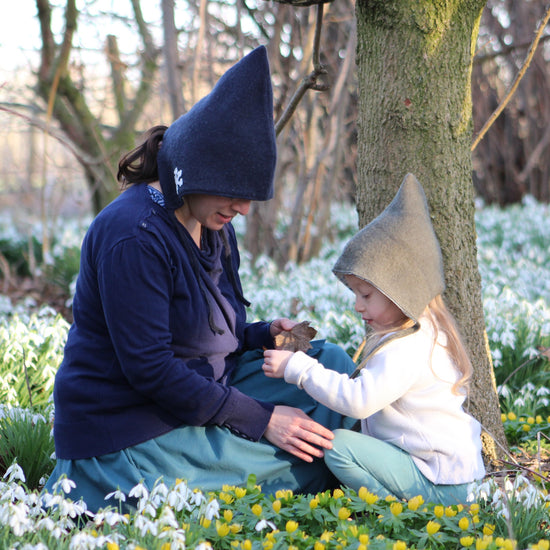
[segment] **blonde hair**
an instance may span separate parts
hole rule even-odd
[[[452,392],[456,394],[463,392],[468,392],[468,384],[473,372],[473,368],[456,322],[446,305],[441,295],[437,295],[427,306],[423,313],[431,322],[434,333],[433,347],[434,347],[440,332],[446,336],[446,349],[457,371],[462,376],[452,385]],[[387,343],[395,338],[391,338],[381,341],[384,336],[389,333],[395,333],[395,337],[403,337],[421,328],[412,319],[407,318],[400,325],[384,331],[373,331],[367,336],[364,359],[362,365],[366,364],[366,360],[376,353]]]

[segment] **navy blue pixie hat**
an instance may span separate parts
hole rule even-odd
[[[262,201],[272,198],[276,156],[276,140],[273,117],[273,94],[266,48],[261,45],[244,57],[223,75],[210,93],[199,101],[185,114],[180,117],[166,130],[158,156],[159,179],[167,208],[176,209],[182,205],[184,195],[194,193]]]

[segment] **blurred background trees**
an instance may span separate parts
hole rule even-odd
[[[164,0],[155,3],[132,0],[117,3],[89,0],[76,6],[75,0],[58,1],[36,0],[35,19],[40,22],[40,51],[27,51],[28,63],[0,76],[1,134],[0,195],[4,204],[15,204],[28,213],[42,212],[44,221],[66,213],[94,214],[117,194],[116,167],[120,154],[132,147],[139,134],[153,124],[171,122],[210,90],[222,72],[260,42],[268,47],[274,82],[276,118],[280,118],[299,85],[312,71],[312,55],[317,12],[315,6],[298,8],[286,4],[261,0]],[[326,72],[317,82],[325,91],[308,90],[280,134],[276,198],[267,205],[256,205],[247,221],[249,229],[245,244],[254,257],[266,252],[282,266],[288,261],[301,261],[314,257],[321,243],[331,238],[330,205],[355,199],[357,98],[355,6],[353,0],[339,0],[325,4],[320,39],[320,60]],[[546,34],[513,99],[474,151],[473,178],[477,195],[489,203],[507,204],[520,201],[527,193],[548,202],[550,194],[550,63]],[[489,0],[483,12],[472,81],[475,132],[480,128],[498,104],[519,69],[545,7],[543,1]],[[291,215],[293,223],[284,235],[277,231],[279,217]]]

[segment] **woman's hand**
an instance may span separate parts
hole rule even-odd
[[[290,358],[294,353],[290,351],[278,350],[264,350],[264,363],[262,368],[266,376],[273,378],[283,378],[286,366]]]
[[[279,334],[284,331],[289,331],[298,323],[289,319],[285,318],[279,318],[271,322],[270,327],[270,332],[272,339]]]
[[[271,443],[307,462],[312,462],[315,457],[322,458],[324,453],[322,449],[332,449],[333,433],[307,416],[301,409],[281,405],[275,407],[264,435]]]

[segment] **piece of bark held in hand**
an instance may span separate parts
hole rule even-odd
[[[310,326],[308,321],[304,321],[294,326],[290,331],[283,331],[275,337],[275,348],[278,349],[290,351],[302,351],[304,352],[312,348],[310,340],[314,338],[317,333],[317,330]]]

